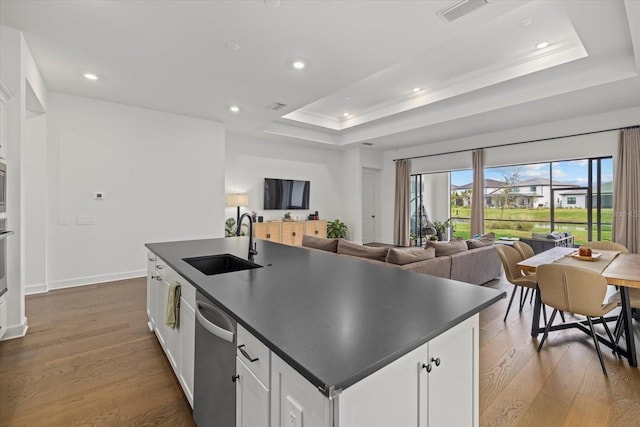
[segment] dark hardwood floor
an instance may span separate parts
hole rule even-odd
[[[27,297],[28,334],[24,338],[0,342],[0,426],[121,426],[192,426],[191,410],[155,337],[146,325],[146,279],[142,278],[61,290]],[[507,302],[503,300],[481,313],[480,349],[480,425],[488,426],[640,426],[640,370],[631,368],[608,350],[604,351],[609,377],[604,377],[589,337],[576,330],[552,334],[541,353],[536,352],[537,341],[529,336],[531,306],[526,305],[522,314],[513,311],[505,323],[502,319]],[[511,291],[511,285],[504,280],[496,280],[488,286]],[[640,328],[636,328],[636,340],[640,341]]]

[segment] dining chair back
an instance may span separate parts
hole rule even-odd
[[[535,255],[534,251],[532,247],[526,243],[519,241],[514,241],[513,243],[513,247],[519,252],[522,258],[523,259],[527,259],[532,257]]]
[[[534,273],[524,276],[518,268],[517,263],[523,260],[522,258],[517,250],[511,247],[504,245],[495,245],[503,266],[505,272],[505,276],[510,283],[514,285],[511,297],[503,320],[506,321],[509,312],[517,289],[520,288],[520,306],[519,311],[521,314],[529,290],[534,291],[536,287],[536,274]],[[524,289],[526,289],[526,293],[524,293]]]
[[[611,342],[615,341],[604,319],[604,315],[616,308],[617,304],[613,302],[603,303],[607,290],[607,280],[597,272],[573,266],[558,264],[546,264],[538,266],[536,271],[541,300],[544,304],[555,308],[545,328],[545,332],[538,348],[539,352],[547,337],[549,329],[558,310],[586,316],[590,328],[590,332],[599,357],[602,369],[605,375],[607,374],[595,330],[593,326],[592,317],[599,317]]]
[[[628,249],[623,245],[615,242],[605,241],[591,241],[583,244],[580,246],[592,248],[590,249],[603,250],[618,251],[622,253],[628,253]]]

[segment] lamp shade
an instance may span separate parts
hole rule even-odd
[[[227,194],[226,204],[230,207],[239,207],[237,206],[247,207],[248,205],[248,195],[246,194]]]

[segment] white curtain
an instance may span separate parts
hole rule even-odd
[[[484,235],[484,149],[472,151],[473,177],[473,183],[471,205],[471,216],[470,233],[471,237],[477,234]]]
[[[615,167],[614,192],[614,217],[612,233],[612,240],[627,247],[631,253],[640,253],[640,127],[636,127],[622,130]]]
[[[396,181],[395,192],[394,215],[394,244],[397,246],[409,246],[410,223],[410,173],[411,167],[410,160],[403,159],[396,161]]]

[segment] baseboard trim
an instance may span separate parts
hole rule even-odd
[[[62,280],[50,282],[48,286],[48,290],[62,289],[66,288],[89,285],[114,281],[143,277],[147,275],[147,270],[139,270],[137,271],[125,272],[105,275],[89,276],[73,279]]]
[[[1,340],[4,341],[23,337],[26,335],[28,328],[27,322],[27,318],[25,317],[22,324],[8,326]]]
[[[34,285],[26,285],[25,288],[25,295],[32,295],[36,294],[45,293],[49,290],[47,285],[45,284],[38,284]]]

